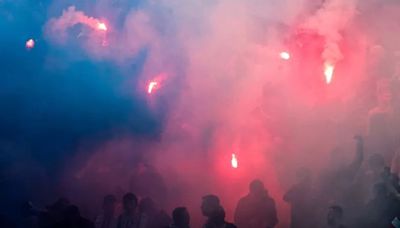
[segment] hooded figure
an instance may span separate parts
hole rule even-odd
[[[250,191],[248,195],[240,199],[238,203],[237,207],[235,211],[235,224],[240,228],[272,228],[276,226],[278,222],[276,208],[274,199],[269,196],[268,191],[264,187],[263,183],[259,180],[255,180],[250,183]]]

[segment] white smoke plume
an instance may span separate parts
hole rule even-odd
[[[67,34],[66,33],[68,29],[78,24],[82,24],[92,29],[97,30],[99,29],[99,25],[99,24],[103,23],[101,21],[95,18],[87,16],[84,12],[80,11],[77,11],[75,6],[70,6],[65,10],[63,11],[61,16],[58,18],[54,18],[49,20],[48,25],[47,25],[49,30],[50,29],[51,34],[55,35],[62,39],[64,39]],[[100,26],[101,31],[107,28],[101,27]],[[103,26],[105,26],[104,23]]]
[[[320,35],[324,37],[325,41],[325,45],[324,50],[321,57],[323,58],[324,62],[334,65],[343,58],[343,55],[340,47],[340,43],[343,38],[342,33],[346,28],[352,21],[357,12],[357,8],[356,10],[358,0],[325,0],[321,8],[316,11],[316,13],[307,20],[304,25],[304,28],[309,29],[315,31]]]

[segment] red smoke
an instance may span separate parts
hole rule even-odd
[[[363,73],[365,43],[357,42],[362,36],[354,29],[349,29],[348,21],[352,19],[352,1],[337,1],[328,0],[313,14],[300,25],[291,18],[304,14],[300,9],[291,8],[291,0],[278,5],[279,10],[270,8],[269,2],[250,1],[222,1],[217,4],[204,4],[200,1],[165,1],[160,5],[174,11],[166,16],[174,29],[170,34],[169,27],[158,34],[159,24],[153,24],[157,17],[154,8],[133,11],[127,16],[122,29],[113,33],[106,57],[113,61],[125,63],[138,55],[139,50],[146,49],[148,53],[138,89],[143,94],[152,94],[171,90],[179,94],[173,98],[166,96],[172,107],[167,117],[158,147],[152,147],[147,159],[155,164],[171,186],[178,186],[190,193],[180,195],[177,200],[193,203],[195,208],[202,194],[219,193],[225,204],[229,218],[239,197],[247,192],[247,184],[255,177],[265,181],[271,195],[275,197],[281,210],[279,214],[284,217],[288,207],[281,201],[283,192],[292,182],[291,176],[299,166],[309,166],[316,170],[324,166],[327,151],[332,147],[332,140],[344,138],[338,123],[351,116],[350,109]],[[65,33],[70,27],[78,23],[84,24],[98,35],[110,30],[104,23],[70,7],[60,17],[50,21],[49,26],[53,32]],[[180,75],[181,87],[171,82],[177,79],[175,75]],[[304,31],[291,36],[291,32],[299,27]],[[350,129],[357,120],[346,120]],[[233,144],[241,150],[229,151]],[[94,57],[98,57],[98,50],[95,46]],[[334,2],[342,3],[335,8]],[[152,100],[158,96],[147,96]],[[345,16],[342,21],[342,10]]]

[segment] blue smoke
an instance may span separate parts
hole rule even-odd
[[[12,202],[16,199],[30,198],[40,193],[41,187],[29,182],[32,177],[29,173],[29,167],[20,168],[18,172],[10,175],[9,170],[32,163],[37,164],[44,169],[49,181],[49,187],[56,184],[66,164],[67,158],[75,154],[80,143],[85,140],[99,142],[115,136],[115,132],[122,132],[153,140],[159,137],[167,107],[159,107],[163,112],[155,113],[150,111],[144,98],[125,91],[127,83],[135,90],[138,77],[148,54],[145,49],[128,61],[131,64],[123,66],[100,60],[90,60],[76,41],[60,48],[46,41],[43,36],[43,27],[48,18],[48,9],[52,1],[0,1],[0,54],[0,152],[0,196],[0,202]],[[25,42],[31,38],[36,40],[35,48],[26,51]]]

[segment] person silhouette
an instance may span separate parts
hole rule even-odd
[[[116,228],[117,226],[117,219],[115,216],[116,203],[116,199],[114,195],[106,195],[103,200],[103,210],[101,214],[96,217],[95,222],[95,227],[98,228]]]
[[[312,195],[311,175],[309,169],[303,168],[297,171],[298,182],[288,190],[285,194],[283,200],[290,204],[291,208],[291,219],[290,228],[307,228],[313,226],[313,217],[312,212],[313,214],[312,206],[313,202]]]
[[[190,216],[188,210],[184,207],[178,207],[173,210],[172,215],[173,220],[173,224],[170,225],[170,228],[190,228]]]
[[[251,182],[249,188],[249,193],[244,197],[240,199],[238,203],[235,211],[234,220],[239,228],[271,228],[275,227],[278,223],[277,213],[274,199],[269,196],[268,191],[264,188],[264,184],[260,180],[256,179]]]
[[[139,213],[138,228],[161,228],[168,227],[168,226],[171,222],[170,218],[164,211],[157,208],[155,203],[151,198],[147,197],[146,197],[142,199],[141,198],[139,205]]]
[[[74,205],[70,205],[65,208],[64,214],[64,218],[61,222],[57,223],[52,227],[57,228],[93,228],[95,227],[93,223],[87,219],[83,218],[80,214],[79,208]]]
[[[218,197],[215,195],[207,195],[202,198],[202,202],[201,209],[202,213],[207,219],[206,223],[203,226],[203,228],[235,228],[237,227],[233,224],[225,221],[225,212],[224,208],[220,205],[220,201]]]
[[[128,193],[123,196],[123,212],[118,218],[117,228],[136,228],[138,224],[138,215],[136,211],[137,209],[138,204],[138,200],[136,196],[132,193]]]

